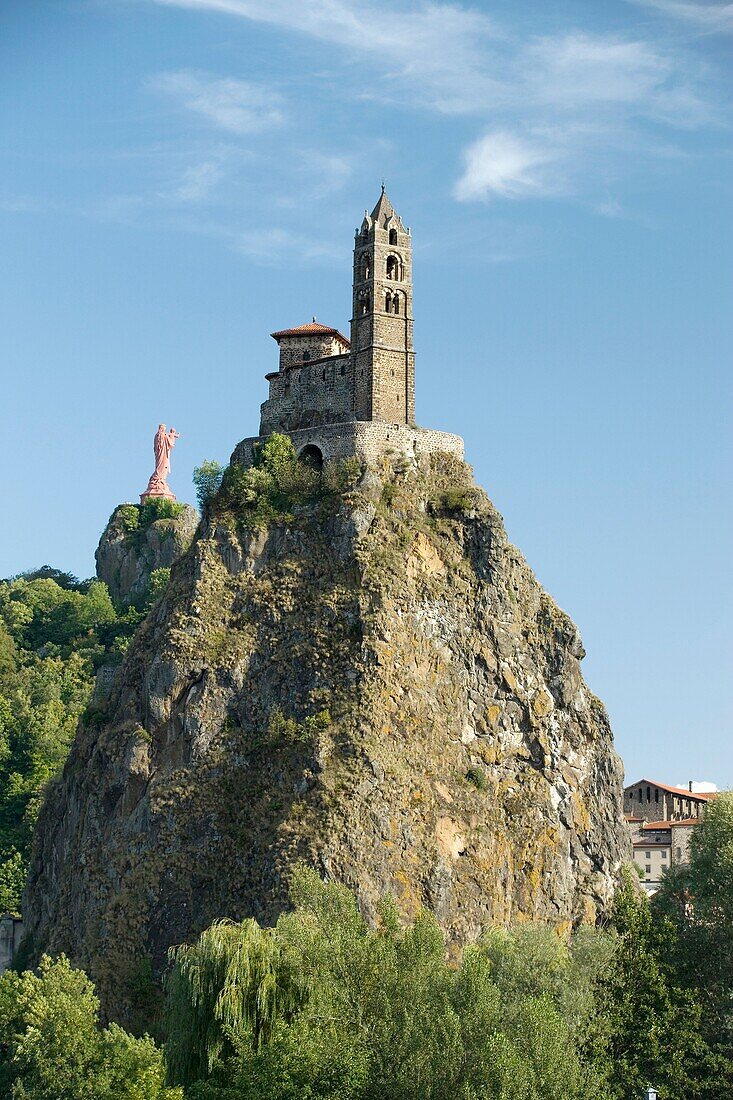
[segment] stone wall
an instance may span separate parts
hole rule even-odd
[[[293,366],[267,376],[270,384],[270,396],[261,406],[260,434],[265,435],[273,431],[287,432],[308,425],[326,424],[346,420],[352,415],[353,369],[350,354],[328,356],[314,361]]]
[[[21,920],[9,914],[1,914],[0,919],[0,975],[11,967],[23,934],[23,924]]]
[[[375,421],[351,421],[287,432],[294,442],[297,452],[301,453],[306,446],[314,446],[319,449],[324,460],[328,460],[356,455],[369,464],[374,464],[381,455],[392,452],[414,459],[435,452],[449,453],[462,461],[464,454],[464,443],[461,437],[450,433],[399,424],[393,424]],[[263,437],[251,437],[240,442],[231,456],[231,462],[247,466],[252,465],[254,454],[254,445]]]
[[[315,334],[283,337],[278,341],[280,350],[279,365],[281,371],[294,364],[299,364],[308,360],[312,360],[339,355],[343,351],[344,343],[334,335]]]
[[[696,818],[703,815],[708,796],[700,793],[673,789],[663,785],[643,780],[624,788],[624,812],[649,822]]]

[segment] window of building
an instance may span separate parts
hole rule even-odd
[[[302,357],[303,361],[307,361],[310,360],[311,354],[309,351],[305,351],[302,353]]]
[[[397,257],[391,255],[387,257],[386,266],[386,279],[399,281],[401,277],[399,268],[400,266]]]
[[[651,853],[650,851],[646,851],[645,853],[645,857],[647,860],[651,858]]]
[[[345,365],[342,363],[340,367],[340,372],[341,376],[344,376],[345,372]]]
[[[393,244],[397,244],[397,231],[394,227],[389,230],[389,243],[395,245]]]
[[[399,306],[399,295],[395,295],[393,299],[392,307],[394,315],[398,315],[400,311]]]
[[[667,852],[666,850],[662,850],[660,854],[662,859],[666,859],[667,857]]]
[[[645,867],[645,871],[647,875],[651,875],[651,866],[652,865],[648,864]]]
[[[650,786],[647,786],[646,791],[646,799],[647,803],[651,803],[651,793]]]
[[[392,300],[391,292],[386,292],[385,299],[385,311],[390,312]]]
[[[659,803],[659,790],[655,788],[655,803]]]
[[[371,272],[370,265],[370,258],[367,256],[365,256],[362,263],[362,279],[366,282],[370,277]]]
[[[681,847],[676,847],[676,856],[677,860],[681,860],[682,856],[682,851]]]

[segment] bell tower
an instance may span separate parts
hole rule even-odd
[[[353,309],[351,332],[355,418],[360,421],[377,421],[410,425],[414,423],[414,367],[412,289],[412,255],[410,231],[403,226],[382,186],[381,195],[371,215],[366,213],[360,229],[356,232],[354,252]]]

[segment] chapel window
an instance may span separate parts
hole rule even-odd
[[[397,244],[397,230],[394,228],[390,228],[389,233],[389,243],[394,245]]]
[[[388,256],[386,263],[386,275],[388,280],[399,280],[398,263],[398,259],[394,256]]]
[[[391,292],[388,291],[385,296],[385,308],[386,312],[390,312],[392,301],[392,297]]]
[[[397,315],[400,312],[399,307],[399,295],[395,295],[393,299],[392,305],[392,309],[393,313]]]

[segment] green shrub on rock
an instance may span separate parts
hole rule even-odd
[[[224,469],[218,462],[211,460],[204,460],[201,465],[194,468],[192,477],[196,490],[199,506],[202,510],[213,500],[221,485]]]
[[[233,515],[244,526],[267,526],[270,522],[293,523],[298,512],[322,501],[334,500],[354,488],[361,473],[361,464],[356,457],[328,462],[320,469],[298,458],[290,437],[274,432],[261,444],[256,447],[254,465],[248,469],[233,463],[224,471],[219,489],[211,504],[214,515],[221,517],[227,514]]]

